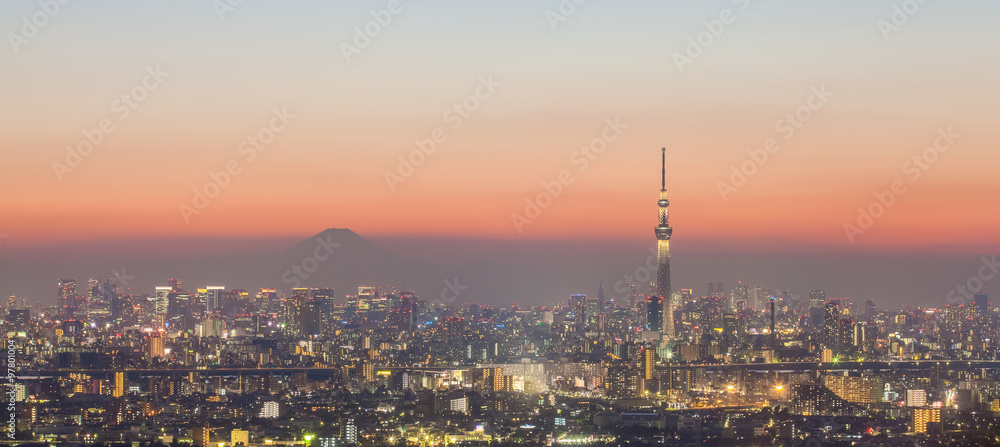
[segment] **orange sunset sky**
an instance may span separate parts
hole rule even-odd
[[[9,40],[40,7],[32,2],[4,2],[0,9],[7,46],[0,49],[0,230],[3,246],[26,248],[107,239],[265,238],[307,236],[329,227],[348,227],[363,235],[512,239],[653,240],[661,147],[667,147],[667,176],[675,238],[735,249],[825,247],[833,250],[888,247],[978,251],[1000,245],[1000,175],[1000,116],[998,4],[983,2],[928,3],[886,40],[878,21],[891,19],[892,1],[751,2],[744,11],[741,2],[588,2],[553,27],[548,15],[560,2],[505,2],[408,2],[364,49],[347,60],[343,48],[386,2],[296,2],[296,6],[248,1],[221,16],[206,2],[84,2],[67,4],[23,46]],[[843,229],[896,180],[907,188],[853,245]],[[404,181],[391,188],[385,177],[439,127],[448,138]],[[565,170],[574,180],[520,233],[511,219]],[[675,57],[726,8],[737,18],[690,63],[679,70]],[[744,184],[724,199],[718,187],[770,137],[780,145]],[[934,144],[939,130],[950,128],[961,137],[915,180],[905,164]],[[185,219],[181,209],[230,162],[241,169],[203,209]],[[55,167],[104,119],[115,127],[70,173]],[[275,107],[295,116],[251,161],[239,147],[269,125]],[[808,103],[815,87],[833,93],[787,140],[779,121]],[[601,136],[609,118],[628,126],[582,169],[574,154]],[[457,127],[445,112],[475,94],[483,77],[499,83]],[[120,95],[139,92],[144,98],[122,118]],[[158,82],[146,76],[158,68],[164,74]]]

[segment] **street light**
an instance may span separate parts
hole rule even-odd
[[[782,392],[784,388],[784,384],[779,384],[775,385],[775,399],[780,401],[782,398]]]

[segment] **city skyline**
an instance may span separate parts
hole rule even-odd
[[[985,0],[844,0],[836,2],[516,0],[210,1],[32,0],[0,4],[0,340],[6,352],[0,447],[511,447],[1000,446],[1000,216],[998,55],[1000,2]]]

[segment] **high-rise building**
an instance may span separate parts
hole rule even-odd
[[[321,301],[311,300],[302,305],[300,312],[300,320],[298,326],[301,335],[306,336],[319,336],[325,333],[327,327],[325,323],[326,319],[325,307]]]
[[[124,372],[119,371],[114,373],[114,386],[112,396],[118,398],[124,396],[124,380],[125,382]]]
[[[264,402],[258,417],[262,418],[271,419],[277,419],[280,415],[280,406],[279,402],[273,401]]]
[[[313,298],[301,303],[298,327],[300,335],[314,336],[320,335],[325,331],[326,325],[326,319],[325,300]]]
[[[417,297],[413,292],[404,292],[400,294],[398,302],[394,305],[390,312],[390,323],[396,330],[408,332],[413,330],[413,326],[414,310]]]
[[[367,313],[371,307],[374,300],[378,297],[378,293],[374,287],[370,286],[361,286],[358,288],[357,303],[357,307],[356,311],[363,314]]]
[[[210,428],[207,424],[203,426],[197,426],[192,429],[192,447],[210,447]]]
[[[607,375],[604,384],[607,395],[612,398],[627,398],[634,397],[636,392],[635,385],[629,376],[630,370],[627,366],[620,365],[610,366],[607,370]]]
[[[835,300],[831,300],[825,303],[823,316],[824,328],[824,335],[823,339],[826,347],[839,354],[840,328],[841,313],[839,301]]]
[[[586,323],[585,327],[588,332],[598,330],[599,321],[602,311],[601,300],[591,297],[586,299]]]
[[[123,319],[129,310],[130,302],[129,298],[118,292],[115,292],[110,298],[110,316],[112,320],[119,322]]]
[[[223,295],[225,292],[225,286],[206,286],[205,304],[206,310],[210,312],[219,309],[223,306]]]
[[[90,295],[87,306],[88,318],[91,321],[99,324],[107,321],[112,315],[112,303],[117,294],[117,284],[107,280],[102,282],[95,280],[90,280]]]
[[[335,325],[334,311],[336,307],[334,299],[335,299],[334,288],[323,287],[314,289],[313,294],[313,300],[318,308],[320,322],[319,333],[326,333],[331,330]]]
[[[311,299],[311,295],[312,289],[306,288],[292,288],[292,297],[287,297],[285,301],[284,312],[284,316],[285,332],[291,335],[301,335],[303,332],[303,314],[307,317],[311,317],[310,309],[307,306]]]
[[[975,403],[978,402],[976,390],[960,386],[960,388],[955,391],[954,402],[958,409],[962,411],[970,411],[974,410]]]
[[[852,346],[853,348],[862,352],[870,352],[871,350],[870,340],[868,331],[870,326],[862,323],[855,323],[853,326],[853,335]]]
[[[30,311],[26,309],[13,309],[8,311],[5,321],[10,324],[16,328],[23,328],[27,326],[30,320]]]
[[[651,295],[647,297],[646,304],[647,328],[648,331],[653,331],[660,332],[662,328],[663,298],[655,295]]]
[[[268,313],[272,311],[271,304],[275,299],[277,295],[276,289],[270,288],[263,288],[257,293],[254,305],[255,308],[254,313]]]
[[[848,402],[857,403],[876,403],[883,401],[883,392],[884,384],[881,378],[866,376],[855,376],[827,375],[823,377],[823,385],[832,391],[839,397]]]
[[[587,320],[587,302],[586,295],[582,294],[575,294],[570,297],[569,304],[574,316],[574,327],[577,332],[582,333],[585,331],[585,327]]]
[[[914,408],[912,417],[913,433],[942,433],[941,408],[926,408]]]
[[[190,306],[192,302],[189,292],[176,292],[171,290],[167,294],[167,311],[164,318],[168,326],[174,329],[183,327],[184,318],[190,314]]]
[[[154,309],[154,315],[167,315],[169,308],[169,296],[172,291],[172,288],[168,286],[157,286],[155,289],[155,296],[153,300],[155,304]]]
[[[90,309],[92,304],[100,300],[98,296],[100,288],[99,286],[100,282],[96,279],[92,278],[87,281],[86,295],[85,298],[82,302],[82,311],[89,314]]]
[[[809,292],[809,303],[811,308],[822,308],[825,304],[827,299],[826,296],[826,290],[820,289],[814,289]]]
[[[778,339],[777,340],[776,317],[775,299],[772,295],[769,300],[770,326],[769,325],[770,347],[772,349],[777,349],[777,345]]]
[[[739,335],[739,321],[737,315],[730,313],[723,314],[721,341],[722,348],[727,350],[736,346]]]
[[[853,320],[849,318],[844,318],[839,320],[839,331],[838,348],[841,353],[848,353],[853,351],[856,347],[854,342],[855,338],[855,332],[856,326]]]
[[[249,433],[247,430],[237,429],[233,429],[231,432],[231,440],[230,442],[233,447],[237,447],[241,444],[245,446],[249,446]]]
[[[349,418],[344,421],[342,428],[342,437],[347,443],[357,444],[358,440],[358,435],[356,426],[353,418]]]
[[[748,302],[750,307],[755,310],[760,310],[764,307],[769,294],[762,284],[754,284],[749,289],[749,300]]]
[[[849,404],[843,399],[826,387],[820,384],[812,383],[799,383],[792,386],[790,394],[790,407],[794,413],[804,415],[838,415],[843,413],[847,408]]]
[[[168,283],[171,288],[173,292],[180,292],[184,291],[182,279],[175,279],[173,278],[168,280]]]
[[[724,284],[723,280],[717,281],[719,282],[709,281],[707,284],[707,297],[720,297],[724,296]]]
[[[927,405],[926,400],[926,391],[922,389],[911,389],[906,391],[906,395],[905,402],[906,406],[911,407],[923,407]]]
[[[468,399],[464,392],[461,391],[452,393],[449,397],[449,409],[454,412],[466,414],[468,413]]]
[[[460,343],[464,342],[465,336],[465,326],[464,322],[461,318],[452,316],[445,319],[445,322],[444,326],[446,334],[446,343],[450,345],[451,344]]]
[[[974,296],[974,303],[976,310],[981,317],[986,317],[989,313],[989,301],[988,296],[985,291],[979,290]]]
[[[663,147],[661,157],[661,184],[660,197],[658,202],[659,212],[658,224],[654,231],[657,239],[657,262],[656,295],[662,297],[664,301],[661,330],[665,340],[671,340],[675,336],[673,309],[671,298],[672,294],[670,270],[670,257],[669,242],[672,235],[672,229],[669,225],[668,218],[668,212],[669,202],[665,185],[665,149]]]
[[[639,353],[640,365],[640,370],[644,380],[653,380],[653,375],[655,363],[655,350],[651,347],[647,346],[640,349]]]
[[[730,293],[730,300],[729,307],[733,309],[737,309],[741,301],[745,305],[751,303],[751,290],[749,285],[739,280]]]
[[[154,332],[149,336],[148,341],[148,350],[147,352],[149,357],[152,358],[160,357],[165,355],[164,339],[159,332]]]
[[[76,278],[71,279],[59,279],[57,292],[59,312],[63,317],[74,317],[79,309],[79,303],[77,297],[77,289]]]
[[[865,302],[865,307],[866,313],[865,317],[868,323],[873,323],[875,316],[877,313],[877,308],[875,302],[873,298],[868,298]]]

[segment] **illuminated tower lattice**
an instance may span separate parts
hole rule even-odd
[[[658,202],[659,210],[659,219],[658,226],[654,229],[657,240],[657,253],[658,267],[656,283],[656,292],[663,300],[663,306],[661,331],[663,338],[668,340],[674,338],[675,333],[674,328],[673,303],[671,296],[670,261],[669,241],[673,232],[668,222],[668,212],[669,202],[665,185],[665,148],[662,149],[661,182],[660,198]]]

